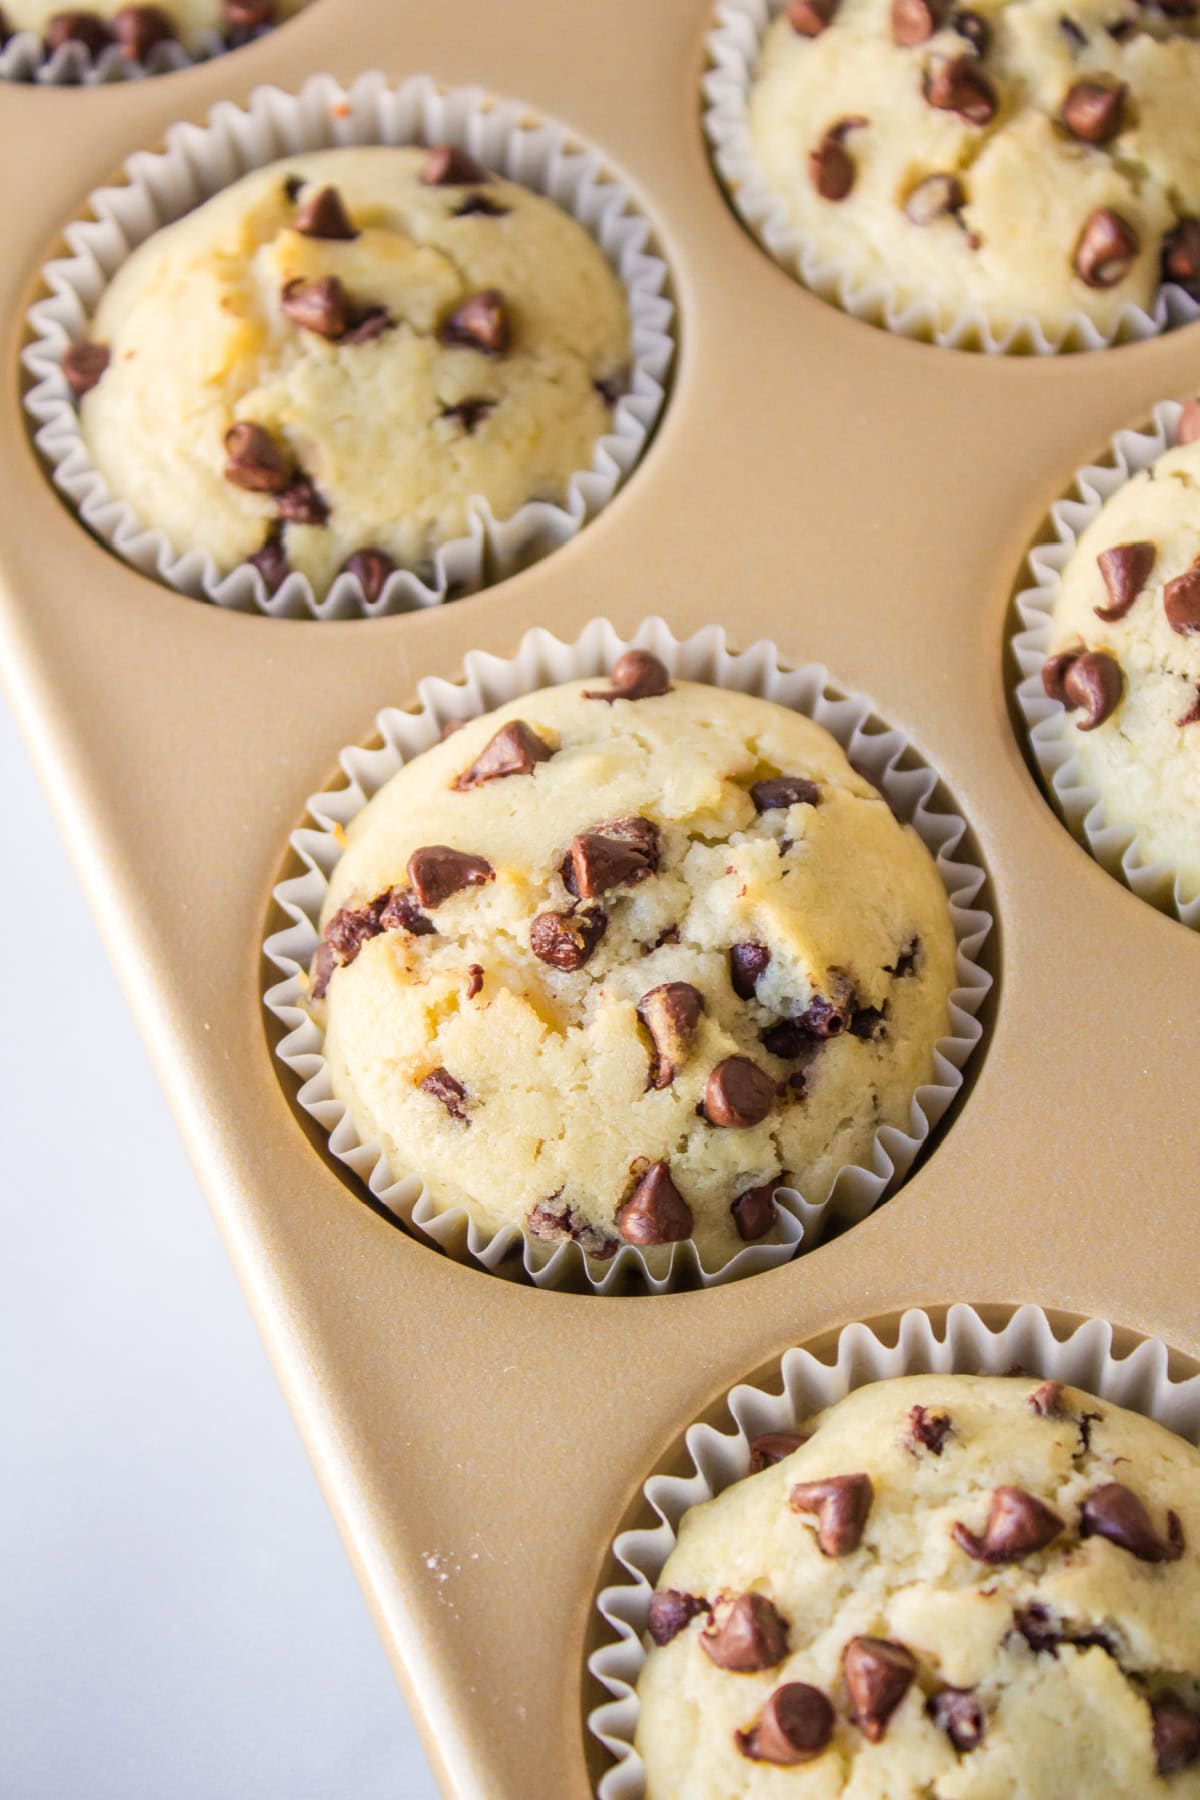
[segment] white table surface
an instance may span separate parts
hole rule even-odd
[[[435,1800],[436,1788],[387,1663],[9,714],[0,700],[0,782],[9,855],[0,889],[0,934],[5,972],[0,1064],[5,1120],[0,1200],[0,1798],[17,1800]]]

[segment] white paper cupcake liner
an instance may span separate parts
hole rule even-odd
[[[709,67],[703,79],[704,121],[716,166],[736,212],[771,256],[807,288],[852,316],[896,333],[942,347],[996,353],[1058,354],[1144,340],[1200,318],[1200,305],[1173,283],[1161,287],[1152,313],[1131,304],[1123,308],[1107,334],[1081,312],[1069,315],[1059,326],[1049,327],[1032,314],[995,326],[980,308],[969,308],[949,318],[928,299],[902,300],[888,281],[862,278],[822,253],[789,218],[785,202],[764,182],[754,154],[749,121],[750,93],[765,31],[782,8],[783,0],[722,0],[715,8],[716,22],[706,38]]]
[[[53,86],[99,86],[184,70],[231,50],[217,31],[203,35],[191,52],[175,39],[155,45],[144,62],[127,57],[117,45],[107,46],[97,58],[81,43],[69,42],[48,56],[40,36],[31,30],[16,32],[0,50],[0,81]]]
[[[1167,864],[1148,858],[1141,850],[1135,826],[1108,823],[1098,790],[1084,783],[1074,744],[1074,729],[1064,729],[1065,707],[1046,695],[1040,675],[1052,641],[1053,619],[1062,573],[1081,536],[1113,493],[1176,444],[1181,405],[1167,401],[1156,407],[1148,430],[1122,430],[1110,440],[1111,461],[1085,466],[1074,477],[1074,497],[1059,500],[1049,513],[1056,540],[1036,546],[1027,557],[1035,583],[1018,594],[1015,604],[1021,627],[1010,640],[1021,678],[1015,694],[1028,728],[1028,739],[1045,786],[1071,832],[1106,870],[1139,896],[1194,929],[1200,929],[1200,893],[1185,898],[1178,874]]]
[[[881,727],[864,696],[839,694],[818,664],[785,671],[772,644],[762,641],[741,654],[728,650],[724,630],[711,626],[680,642],[661,619],[650,619],[626,642],[607,621],[593,621],[571,645],[538,628],[527,633],[512,660],[474,651],[465,656],[463,683],[428,677],[419,683],[420,711],[385,710],[376,719],[381,748],[348,747],[338,757],[348,785],[311,797],[307,808],[320,827],[298,829],[289,840],[308,872],[278,885],[274,896],[293,924],[268,938],[264,954],[286,977],[267,991],[264,1004],[288,1028],[277,1054],[300,1082],[300,1105],[327,1131],[331,1150],[388,1210],[453,1254],[495,1271],[519,1247],[525,1274],[540,1287],[585,1286],[605,1294],[631,1285],[659,1292],[685,1285],[709,1286],[779,1265],[818,1240],[827,1217],[851,1224],[863,1218],[904,1174],[961,1087],[964,1067],[982,1032],[976,1015],[992,982],[977,958],[992,926],[991,914],[974,906],[985,878],[981,869],[955,857],[967,827],[937,791],[938,779],[899,732]],[[883,1126],[874,1139],[870,1165],[843,1167],[826,1199],[816,1204],[794,1189],[777,1190],[783,1242],[749,1244],[716,1270],[705,1269],[691,1240],[670,1247],[664,1272],[652,1273],[640,1248],[624,1244],[610,1262],[590,1264],[573,1241],[549,1250],[510,1226],[492,1236],[470,1221],[462,1208],[440,1214],[415,1176],[394,1177],[379,1146],[361,1143],[345,1105],[334,1097],[323,1051],[323,1033],[305,1009],[309,964],[320,940],[319,920],[332,871],[342,853],[342,831],[401,765],[438,742],[447,719],[474,717],[546,686],[605,674],[630,644],[653,651],[677,677],[755,694],[807,714],[831,732],[859,769],[880,787],[899,816],[913,825],[934,857],[947,892],[957,943],[957,984],[950,997],[950,1032],[935,1044],[932,1079],[913,1094],[907,1131]]]
[[[206,127],[181,123],[169,130],[163,152],[137,152],[126,161],[124,185],[99,189],[88,198],[92,217],[73,221],[63,232],[72,254],[48,264],[42,274],[49,293],[27,315],[34,338],[23,358],[36,383],[26,395],[39,449],[52,465],[54,480],[92,530],[132,566],[190,596],[277,616],[326,619],[391,614],[428,606],[501,579],[571,539],[609,501],[637,462],[662,409],[673,346],[666,265],[655,252],[651,223],[636,210],[630,190],[594,151],[583,149],[556,123],[532,123],[521,105],[491,102],[479,89],[440,90],[429,77],[413,77],[395,89],[373,72],[344,89],[328,75],[316,75],[294,96],[270,87],[256,90],[245,110],[223,101],[211,110]],[[506,520],[496,520],[484,498],[470,500],[468,533],[439,547],[426,569],[394,572],[376,603],[368,605],[358,578],[342,573],[319,601],[306,577],[293,571],[272,597],[258,571],[245,564],[222,576],[206,552],[177,553],[163,532],[142,526],[130,506],[110,494],[88,453],[60,362],[67,344],[87,337],[89,317],[116,270],[143,240],[255,168],[306,151],[363,144],[406,145],[442,142],[465,148],[484,165],[551,198],[589,230],[624,283],[631,316],[630,387],[615,405],[610,428],[596,443],[591,467],[572,476],[564,504],[530,501]]]
[[[690,1508],[714,1497],[749,1474],[750,1439],[767,1432],[793,1432],[807,1419],[867,1383],[918,1373],[1008,1374],[1018,1367],[1034,1379],[1056,1379],[1149,1417],[1193,1443],[1200,1443],[1200,1376],[1172,1379],[1166,1345],[1156,1339],[1143,1339],[1128,1356],[1114,1353],[1112,1325],[1093,1318],[1060,1341],[1041,1307],[1024,1304],[1001,1329],[992,1330],[970,1305],[950,1306],[941,1333],[924,1310],[905,1311],[894,1348],[887,1345],[864,1323],[850,1324],[839,1333],[835,1361],[826,1363],[802,1348],[789,1350],[781,1360],[782,1393],[742,1384],[732,1389],[727,1400],[735,1429],[726,1433],[704,1423],[692,1424],[685,1437],[693,1472],[685,1476],[654,1476],[642,1490],[659,1524],[620,1533],[612,1549],[632,1581],[604,1588],[597,1600],[608,1640],[589,1657],[588,1668],[613,1698],[591,1710],[587,1725],[616,1761],[599,1782],[598,1800],[641,1800],[645,1790],[644,1767],[634,1745],[639,1713],[636,1684],[646,1657],[644,1642],[651,1593],[676,1542],[680,1520]]]

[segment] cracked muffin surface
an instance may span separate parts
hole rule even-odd
[[[1014,1377],[922,1374],[865,1385],[789,1434],[773,1434],[752,1444],[753,1474],[685,1514],[650,1607],[647,1660],[640,1677],[637,1746],[646,1764],[646,1800],[729,1800],[789,1795],[804,1800],[1063,1800],[1080,1794],[1192,1800],[1200,1783],[1200,1451],[1155,1422],[1061,1384]]]
[[[487,172],[460,151],[370,147],[297,155],[250,174],[145,242],[119,270],[97,306],[89,348],[107,363],[79,377],[83,438],[112,495],[130,504],[142,525],[163,530],[176,551],[207,551],[221,572],[253,560],[272,589],[296,568],[322,593],[351,559],[372,600],[393,567],[424,568],[438,546],[468,531],[468,498],[483,497],[502,520],[533,499],[563,502],[572,474],[590,468],[596,441],[607,431],[630,356],[630,313],[622,284],[585,228],[548,199]]]
[[[1144,861],[1160,861],[1176,872],[1184,899],[1200,894],[1200,507],[1200,441],[1181,442],[1116,490],[1081,536],[1064,569],[1053,611],[1050,653],[1042,672],[1046,692],[1063,703],[1062,731],[1079,763],[1083,784],[1097,789],[1107,824],[1134,827]],[[1183,411],[1184,430],[1200,431],[1200,407],[1194,401]]]
[[[910,1129],[913,1091],[931,1076],[935,1041],[946,1032],[957,957],[947,895],[931,856],[820,725],[783,707],[735,692],[676,681],[646,652],[628,652],[605,677],[535,692],[471,722],[400,770],[353,821],[330,883],[312,980],[333,1087],[364,1139],[383,1146],[394,1175],[419,1174],[439,1212],[460,1205],[489,1232],[509,1223],[552,1245],[570,1236],[591,1256],[609,1258],[624,1240],[652,1249],[691,1236],[711,1267],[748,1241],[777,1233],[774,1188],[788,1184],[821,1201],[842,1166],[867,1159],[881,1124]]]
[[[1200,119],[1193,99],[1200,76],[1200,42],[1191,4],[1154,7],[1114,0],[985,0],[967,10],[940,0],[791,0],[767,31],[750,98],[750,129],[758,169],[810,249],[861,285],[880,282],[905,305],[930,300],[942,327],[973,310],[1001,330],[1030,315],[1056,331],[1079,313],[1107,333],[1130,303],[1151,310],[1164,278],[1200,297]]]

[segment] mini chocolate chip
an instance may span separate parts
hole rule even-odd
[[[845,133],[866,123],[862,118],[843,120],[831,127],[809,154],[809,171],[812,184],[821,198],[834,203],[844,200],[851,193],[856,177],[856,166],[846,150],[843,141]]]
[[[1182,447],[1200,440],[1200,399],[1191,399],[1183,404],[1177,426],[1177,443]]]
[[[550,1200],[538,1202],[527,1215],[526,1226],[531,1235],[543,1241],[559,1241],[568,1238],[577,1243],[586,1255],[604,1261],[611,1260],[620,1246],[620,1240],[599,1226],[583,1217],[570,1205],[557,1204],[562,1194],[560,1189]]]
[[[484,984],[484,971],[481,965],[473,963],[468,966],[468,977],[466,991],[466,999],[473,999],[481,992]]]
[[[1068,708],[1080,707],[1085,715],[1076,723],[1081,731],[1091,731],[1108,719],[1121,701],[1124,684],[1121,666],[1111,654],[1101,651],[1087,651],[1075,657],[1062,676]]]
[[[428,186],[464,186],[488,183],[491,178],[490,171],[466,151],[456,146],[443,143],[429,148],[419,173],[419,181]]]
[[[1088,41],[1086,35],[1076,21],[1069,16],[1063,15],[1058,20],[1058,27],[1070,45],[1073,53],[1086,47]]]
[[[98,57],[113,41],[108,24],[99,14],[84,10],[68,10],[53,15],[46,25],[43,40],[47,52],[52,54],[69,42],[79,43],[94,57]]]
[[[735,1741],[740,1752],[749,1759],[780,1766],[794,1766],[809,1762],[822,1753],[833,1739],[834,1711],[829,1699],[819,1688],[803,1682],[789,1682],[780,1686],[769,1696],[755,1725],[744,1731],[735,1731]]]
[[[476,350],[491,356],[501,356],[510,346],[511,330],[503,296],[497,288],[489,288],[474,294],[454,309],[443,323],[439,334],[443,344]]]
[[[891,11],[891,24],[893,40],[899,47],[914,47],[927,41],[939,29],[939,11],[931,0],[893,0]]]
[[[277,498],[277,517],[295,524],[319,526],[327,523],[330,507],[307,476],[297,475]]]
[[[820,791],[816,783],[806,778],[798,776],[782,776],[756,782],[751,785],[749,792],[758,814],[802,804],[816,807],[820,802]]]
[[[704,1115],[710,1124],[721,1128],[746,1129],[761,1123],[773,1109],[775,1101],[775,1084],[771,1077],[748,1057],[735,1055],[724,1059],[713,1069],[706,1084],[703,1106]]]
[[[224,470],[225,480],[247,491],[278,494],[287,488],[292,478],[291,468],[277,442],[265,428],[257,424],[244,421],[233,424],[225,433],[224,442],[227,458]]]
[[[1164,612],[1171,629],[1178,634],[1186,636],[1200,631],[1200,558],[1190,570],[1168,582],[1163,591]]]
[[[687,1059],[704,1006],[703,996],[691,983],[676,981],[657,986],[643,995],[637,1005],[637,1013],[652,1038],[655,1053],[652,1086],[659,1090],[667,1088]]]
[[[468,435],[473,435],[477,427],[495,408],[496,401],[480,398],[469,398],[455,404],[441,407],[440,418],[456,421]]]
[[[961,181],[955,174],[939,173],[926,177],[909,194],[904,205],[905,216],[915,225],[926,227],[945,217],[958,213],[966,202],[965,190]]]
[[[910,1410],[908,1417],[908,1432],[914,1443],[927,1450],[934,1456],[941,1457],[947,1438],[952,1434],[952,1425],[949,1413],[944,1408],[929,1408],[916,1403]]]
[[[143,62],[158,44],[176,40],[178,35],[173,20],[163,9],[155,5],[129,5],[121,8],[111,19],[112,32],[124,55],[132,61]]]
[[[1181,286],[1192,298],[1200,298],[1200,219],[1193,217],[1183,217],[1164,238],[1162,252],[1162,279]]]
[[[1082,1538],[1101,1536],[1146,1563],[1176,1562],[1183,1554],[1184,1544],[1181,1522],[1174,1511],[1167,1511],[1167,1537],[1159,1536],[1140,1497],[1122,1484],[1110,1481],[1095,1489],[1084,1500],[1081,1512],[1080,1534]]]
[[[1165,1776],[1178,1772],[1200,1760],[1200,1714],[1186,1706],[1173,1696],[1165,1696],[1151,1702],[1153,1744],[1158,1775]]]
[[[768,1597],[757,1592],[742,1593],[725,1611],[719,1622],[715,1613],[700,1636],[700,1642],[709,1658],[718,1668],[738,1672],[756,1672],[777,1666],[788,1654],[788,1626]]]
[[[786,10],[789,23],[797,34],[809,38],[817,37],[829,26],[838,9],[839,0],[789,0]]]
[[[851,1553],[859,1547],[874,1497],[873,1483],[865,1472],[831,1477],[796,1485],[789,1492],[788,1503],[793,1511],[816,1516],[817,1523],[816,1538],[819,1550],[828,1557],[837,1558]]]
[[[422,1078],[418,1085],[421,1089],[443,1105],[452,1118],[467,1125],[471,1123],[465,1112],[466,1090],[444,1067],[439,1066]]]
[[[619,886],[635,886],[657,872],[659,865],[659,835],[657,825],[643,817],[634,815],[607,822],[575,837],[569,851],[574,892],[581,898],[590,899]]]
[[[1064,1388],[1062,1382],[1055,1380],[1048,1380],[1043,1382],[1028,1395],[1027,1404],[1038,1416],[1056,1419],[1062,1419],[1069,1416],[1062,1404]]]
[[[539,960],[564,972],[575,972],[584,966],[594,952],[606,930],[607,917],[600,909],[590,909],[577,913],[565,914],[549,911],[536,915],[530,927],[530,948]]]
[[[812,1434],[802,1434],[786,1432],[761,1433],[750,1441],[750,1474],[756,1474],[769,1467],[775,1466],[809,1441]]]
[[[672,1180],[668,1162],[660,1160],[651,1165],[637,1183],[630,1197],[617,1211],[615,1221],[618,1230],[628,1242],[647,1246],[679,1241],[690,1237],[694,1224],[692,1211]]]
[[[336,241],[354,240],[359,235],[350,218],[338,190],[332,186],[326,186],[313,194],[297,209],[292,222],[294,228],[299,234],[318,239]]]
[[[494,780],[532,773],[535,766],[552,758],[554,751],[534,730],[522,720],[508,722],[496,732],[468,769],[461,773],[452,784],[455,790],[465,791]]]
[[[769,951],[764,944],[754,941],[747,941],[732,946],[729,955],[731,984],[738,997],[746,1000],[753,999],[758,982],[771,960]]]
[[[309,993],[312,1000],[320,1000],[325,997],[332,974],[338,965],[333,947],[323,939],[319,944],[310,964],[309,975]]]
[[[358,308],[352,307],[348,313],[346,331],[340,342],[346,346],[358,346],[375,341],[391,328],[392,321],[384,307],[376,305]]]
[[[341,908],[333,915],[325,929],[324,936],[327,943],[331,945],[343,966],[353,963],[365,942],[382,933],[384,929],[380,917],[384,899],[380,897],[365,906]]]
[[[1194,697],[1187,709],[1175,722],[1177,727],[1185,727],[1193,724],[1200,723],[1200,682],[1195,687]]]
[[[1111,603],[1106,607],[1094,607],[1095,614],[1104,622],[1114,622],[1124,617],[1143,589],[1156,559],[1156,546],[1149,541],[1138,541],[1113,547],[1099,554],[1097,561]]]
[[[261,548],[246,559],[248,564],[258,570],[270,595],[276,593],[291,572],[291,567],[283,541],[280,526],[275,524],[271,529]]]
[[[607,690],[584,692],[583,698],[614,702],[618,700],[638,700],[661,696],[671,691],[669,673],[661,661],[649,651],[631,650],[622,654],[614,665],[611,675],[611,687]]]
[[[979,1747],[986,1735],[986,1718],[982,1705],[973,1690],[948,1687],[928,1699],[926,1709],[933,1723],[946,1733],[955,1749],[961,1753],[968,1753]]]
[[[1062,121],[1068,132],[1078,140],[1095,145],[1107,144],[1119,134],[1124,126],[1124,108],[1128,90],[1125,84],[1112,85],[1092,78],[1075,82],[1067,92],[1062,109]]]
[[[82,341],[69,344],[62,353],[61,366],[65,378],[74,395],[80,398],[94,387],[104,374],[109,364],[111,354],[107,345]]]
[[[776,1188],[784,1182],[782,1173],[767,1182],[745,1190],[734,1199],[730,1209],[737,1232],[744,1242],[758,1241],[773,1228],[777,1220],[778,1210],[773,1196]]]
[[[995,1565],[1014,1563],[1047,1547],[1063,1529],[1062,1519],[1042,1502],[1022,1489],[1002,1484],[993,1491],[988,1520],[982,1536],[956,1520],[952,1527],[952,1535],[956,1543],[975,1560]]]
[[[369,606],[378,602],[390,577],[396,568],[396,564],[387,553],[377,548],[370,547],[354,552],[342,566],[342,571],[356,578],[362,586],[365,601]]]
[[[380,924],[384,930],[402,929],[416,937],[437,934],[435,925],[419,908],[411,891],[406,888],[394,887],[384,898],[383,906],[379,916]]]
[[[493,867],[481,857],[442,845],[433,845],[416,849],[408,859],[407,874],[420,907],[434,909],[446,900],[466,888],[484,885],[492,881],[495,875]]]
[[[1088,287],[1107,289],[1118,285],[1129,273],[1139,253],[1140,241],[1132,225],[1113,209],[1101,208],[1093,212],[1086,221],[1074,251],[1073,268]]]
[[[995,90],[974,56],[964,54],[941,61],[927,76],[924,96],[932,108],[954,112],[968,123],[979,126],[987,125],[995,115],[998,103]]]
[[[298,279],[289,280],[282,289],[280,307],[285,316],[304,329],[329,340],[337,340],[343,336],[347,328],[348,300],[343,284],[335,274],[309,282]]]
[[[476,215],[497,218],[506,216],[513,210],[485,193],[471,193],[454,210],[453,216],[459,218]]]
[[[647,1629],[654,1643],[661,1647],[672,1641],[690,1623],[691,1619],[711,1610],[707,1601],[702,1598],[679,1590],[666,1589],[657,1591],[652,1595],[649,1606]]]
[[[854,1721],[870,1743],[882,1741],[892,1717],[911,1687],[917,1672],[916,1658],[905,1646],[894,1641],[868,1636],[856,1636],[848,1642],[843,1652],[843,1673],[851,1699]]]
[[[991,46],[991,28],[983,16],[972,10],[953,11],[948,21],[949,28],[970,44],[975,54],[981,58],[986,56]]]

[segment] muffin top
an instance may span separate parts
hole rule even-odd
[[[938,0],[791,0],[766,35],[750,101],[751,136],[760,173],[814,253],[861,284],[880,281],[904,304],[931,300],[943,328],[970,308],[1000,330],[1032,314],[1050,331],[1080,313],[1106,333],[1128,304],[1151,308],[1164,273],[1200,297],[1200,115],[1193,101],[1200,75],[1200,46],[1190,4],[1154,8],[1120,0],[987,0],[967,11]]]
[[[1199,1796],[1200,1779],[1200,1452],[1156,1423],[1051,1381],[931,1374],[881,1381],[859,1389],[788,1436],[759,1440],[752,1464],[761,1470],[686,1514],[651,1605],[649,1655],[640,1678],[638,1746],[647,1767],[646,1800],[726,1800],[787,1795],[799,1800],[1062,1800],[1066,1796]]]
[[[866,1159],[881,1124],[909,1127],[912,1092],[929,1077],[955,977],[955,943],[946,894],[930,853],[813,720],[753,696],[677,681],[646,652],[627,652],[612,674],[531,694],[469,724],[400,770],[350,825],[324,908],[313,990],[324,997],[327,1066],[363,1140],[383,1146],[394,1174],[420,1174],[438,1210],[461,1206],[490,1233],[509,1223],[552,1245],[572,1237],[590,1255],[607,1259],[625,1241],[653,1249],[693,1236],[708,1267],[722,1264],[745,1241],[777,1231],[772,1189],[785,1180],[820,1201],[841,1166]]]
[[[1200,441],[1175,446],[1113,493],[1081,536],[1063,572],[1053,612],[1050,656],[1042,669],[1045,690],[1068,708],[1061,725],[1079,762],[1084,784],[1098,789],[1106,823],[1135,827],[1143,861],[1160,861],[1176,871],[1185,901],[1200,892],[1200,516],[1195,499],[1200,480]]]
[[[51,53],[68,41],[82,43],[95,57],[115,42],[130,57],[143,62],[158,42],[177,38],[191,53],[207,49],[216,34],[233,48],[298,12],[307,0],[155,0],[154,4],[126,4],[121,0],[104,0],[85,8],[66,8],[57,0],[5,0],[0,27],[4,33],[37,32]]]
[[[142,525],[161,528],[177,551],[207,550],[222,572],[253,559],[272,588],[296,568],[322,593],[352,556],[372,600],[392,566],[421,567],[440,544],[465,534],[471,496],[485,497],[499,519],[533,499],[563,501],[572,473],[591,467],[596,440],[606,431],[630,352],[630,319],[622,284],[587,231],[554,203],[442,146],[431,149],[372,147],[303,154],[255,171],[145,242],[120,269],[98,305],[91,335],[109,359],[81,400],[81,425],[89,451],[113,495],[129,503]]]

